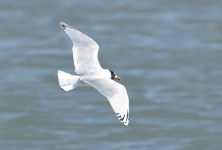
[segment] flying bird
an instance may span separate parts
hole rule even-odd
[[[116,73],[112,71],[107,69],[103,69],[100,65],[98,59],[98,53],[99,47],[97,43],[92,39],[86,35],[70,26],[62,22],[60,24],[64,30],[70,38],[73,43],[73,47],[72,48],[73,52],[73,56],[76,75],[72,75],[68,73],[58,70],[58,79],[60,87],[66,91],[69,91],[79,86],[86,86],[88,85],[93,87],[106,97],[110,103],[119,120],[124,123],[124,125],[128,126],[130,116],[129,113],[129,100],[127,92],[124,86],[114,81],[114,79],[120,80]]]

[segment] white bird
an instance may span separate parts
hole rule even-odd
[[[79,86],[84,86],[88,85],[92,86],[108,99],[111,105],[119,120],[124,123],[124,125],[128,126],[130,116],[129,115],[129,99],[126,90],[124,86],[114,81],[113,79],[117,79],[120,80],[116,73],[110,70],[104,69],[100,66],[98,59],[98,53],[99,47],[97,43],[92,39],[86,35],[66,24],[62,22],[60,24],[64,30],[68,35],[73,43],[73,57],[74,61],[75,71],[79,76],[74,75],[58,70],[58,80],[61,88],[67,91],[71,90]]]

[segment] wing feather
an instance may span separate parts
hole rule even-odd
[[[124,86],[112,80],[107,78],[95,77],[84,76],[80,78],[80,80],[89,84],[99,91],[99,92],[107,98],[111,105],[119,120],[122,122],[127,126],[129,122],[129,99],[127,93],[127,92]]]
[[[64,30],[70,38],[73,43],[73,49],[72,47],[73,53],[73,57],[74,61],[75,71],[77,74],[85,74],[95,69],[96,68],[101,68],[101,67],[98,60],[98,53],[99,47],[97,43],[92,39],[86,35],[81,32],[62,22],[60,24]]]

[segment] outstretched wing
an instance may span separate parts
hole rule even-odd
[[[106,97],[109,101],[111,105],[119,120],[122,122],[127,126],[129,122],[129,99],[127,93],[127,92],[124,86],[112,80],[107,78],[103,78],[92,76],[93,77],[88,76],[84,76],[79,79],[89,84],[99,91],[100,93]]]
[[[86,74],[86,73],[96,69],[97,68],[101,68],[101,67],[98,60],[98,53],[99,47],[97,43],[92,39],[86,35],[68,25],[62,22],[60,24],[64,30],[68,35],[73,43],[73,56],[75,68],[75,72],[78,74]]]

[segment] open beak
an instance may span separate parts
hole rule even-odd
[[[121,80],[117,75],[115,78],[116,79]]]

